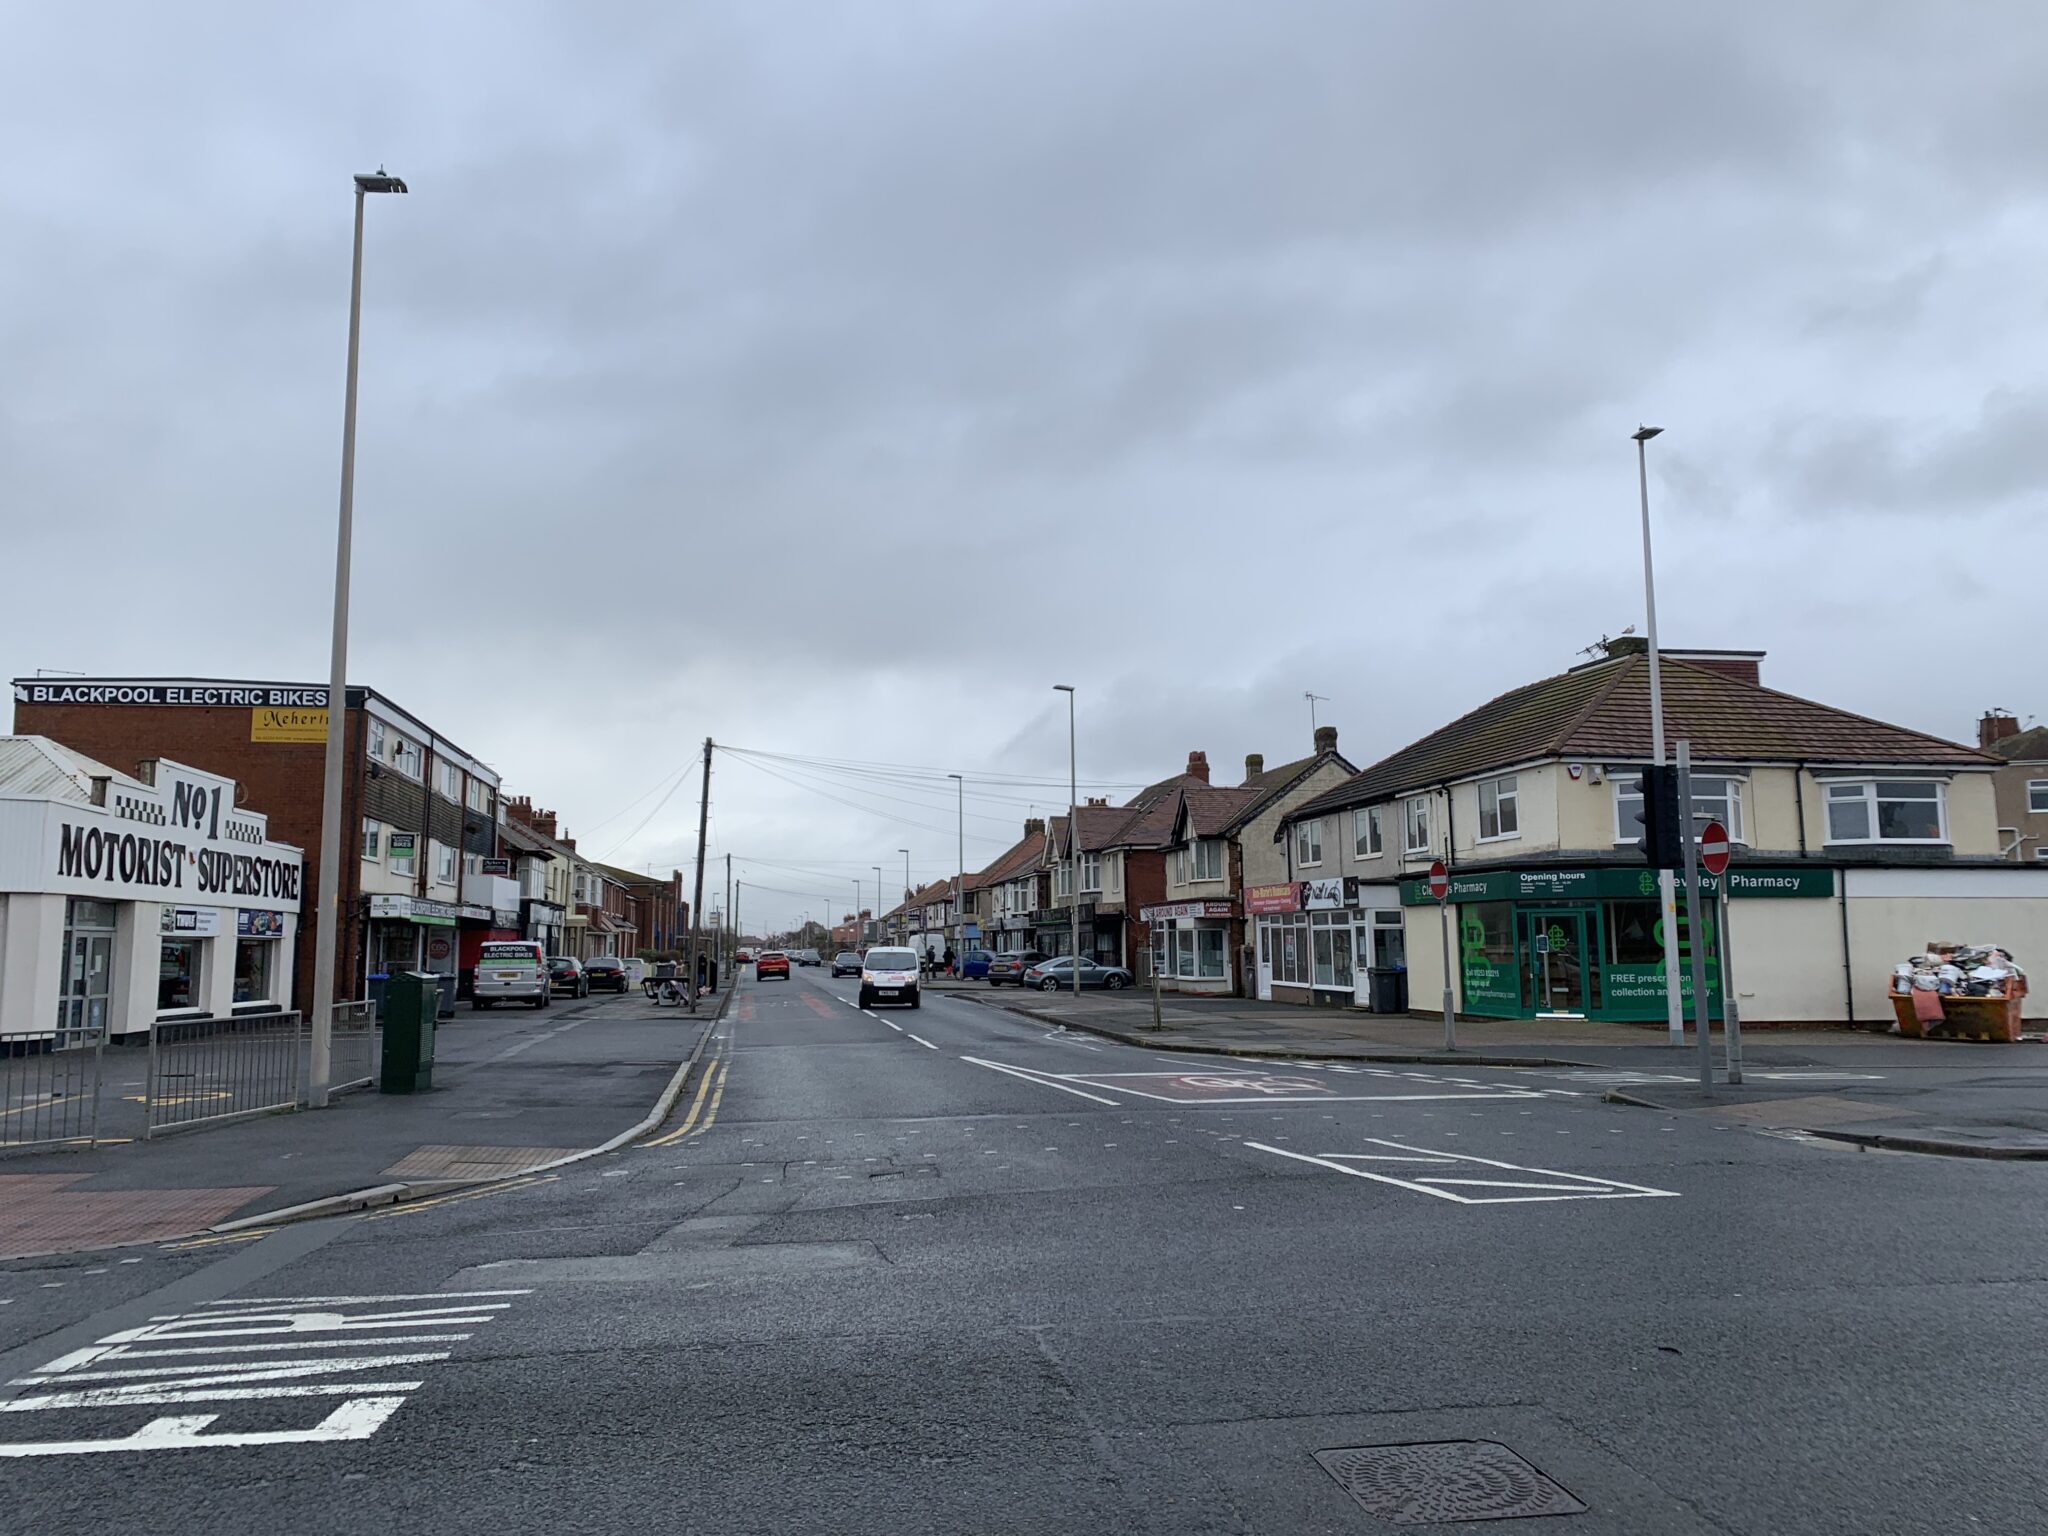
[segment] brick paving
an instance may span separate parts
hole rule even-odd
[[[82,1173],[0,1175],[0,1260],[181,1235],[224,1219],[246,1202],[270,1193],[274,1186],[244,1186],[192,1189],[71,1189],[90,1174]]]

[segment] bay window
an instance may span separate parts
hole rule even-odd
[[[1835,782],[1826,784],[1827,842],[1831,844],[1873,842],[1946,843],[1944,785],[1931,780],[1872,780],[1855,782]]]
[[[1479,841],[1503,840],[1518,837],[1518,797],[1516,776],[1509,775],[1481,782],[1478,787],[1479,809]]]

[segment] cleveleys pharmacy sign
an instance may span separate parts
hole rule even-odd
[[[1656,899],[1656,872],[1643,868],[1601,867],[1574,869],[1541,868],[1450,873],[1449,902],[1464,903],[1509,900],[1578,900],[1604,898]],[[1808,867],[1762,868],[1731,866],[1726,876],[1731,897],[1822,898],[1835,894],[1833,870]],[[1434,904],[1424,880],[1410,879],[1401,881],[1401,901],[1406,907]],[[1711,897],[1719,891],[1716,878],[1703,872],[1700,877],[1701,894]]]

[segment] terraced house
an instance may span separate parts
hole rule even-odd
[[[1555,1014],[1651,1024],[1667,1017],[1657,880],[1638,854],[1633,785],[1650,754],[1648,659],[1641,640],[1623,638],[1600,659],[1504,694],[1289,811],[1281,826],[1297,877],[1316,870],[1374,898],[1353,908],[1353,954],[1378,941],[1387,900],[1396,899],[1407,922],[1400,949],[1411,999],[1433,1005],[1443,985],[1444,946],[1423,875],[1434,858],[1451,867],[1451,975],[1457,1008],[1468,1014],[1509,1019]],[[1763,687],[1760,652],[1669,651],[1661,657],[1667,736],[1692,745],[1694,817],[1719,819],[1735,847],[1727,878],[1730,940],[1745,1023],[1889,1022],[1887,987],[1894,964],[1941,941],[1998,941],[2024,958],[2048,952],[2048,871],[2006,860],[1993,791],[1999,756]],[[1262,918],[1259,942],[1272,967],[1270,994],[1284,1000],[1338,995],[1309,913]],[[1703,922],[1710,1010],[1719,1013],[1721,935]],[[2027,997],[2026,1017],[2048,1016],[2048,999]],[[1682,955],[1696,939],[1678,919]]]

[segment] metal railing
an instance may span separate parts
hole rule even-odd
[[[235,1118],[298,1108],[300,1100],[303,1062],[308,1044],[300,1015],[295,1011],[192,1020],[157,1021],[150,1032],[144,1137],[150,1137]]]
[[[99,1131],[99,1101],[105,1030],[63,1029],[52,1039],[39,1038],[0,1045],[0,1147],[20,1147],[56,1143],[78,1143],[96,1147]]]
[[[380,1029],[377,1013],[370,998],[336,1002],[331,1013],[331,1093],[336,1095],[369,1087],[376,1081]]]

